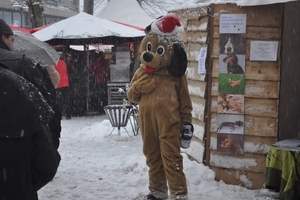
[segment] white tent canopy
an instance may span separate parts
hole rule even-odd
[[[136,0],[110,0],[107,5],[98,15],[98,17],[119,22],[126,24],[144,28],[146,27],[154,21],[154,19],[149,16],[140,6]]]
[[[98,42],[100,43],[103,38],[117,37],[124,38],[133,38],[142,37],[146,34],[144,32],[127,26],[116,23],[106,19],[102,19],[98,17],[82,12],[76,15],[60,21],[32,34],[42,41],[58,40],[62,40],[69,41],[68,44],[78,44],[80,40],[85,42],[83,43],[87,43],[86,41]]]

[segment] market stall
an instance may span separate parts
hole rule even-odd
[[[77,58],[76,60],[76,64],[80,64],[82,68],[84,68],[87,73],[89,73],[89,67],[91,66],[90,57],[88,53],[90,44],[110,44],[116,46],[116,47],[125,44],[123,43],[131,42],[136,50],[137,46],[135,44],[143,38],[144,32],[121,24],[87,14],[83,12],[74,16],[58,22],[51,25],[41,30],[34,33],[33,34],[35,37],[52,45],[65,45],[64,51],[68,48],[69,45],[84,45],[84,54],[79,57],[83,62],[79,63]],[[89,103],[90,83],[89,74],[87,74],[85,86],[86,88],[85,92],[81,95],[86,96],[86,102],[85,113],[91,112]],[[128,76],[125,76],[123,82],[129,82]],[[118,70],[119,66],[112,66],[113,70]],[[122,64],[128,70],[129,65],[125,66]],[[130,61],[126,60],[126,64]],[[113,78],[116,78],[113,73]],[[129,72],[124,74],[131,73]],[[120,59],[117,61],[121,61]]]

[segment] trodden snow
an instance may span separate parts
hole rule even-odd
[[[123,128],[121,128],[119,133],[118,128],[113,129],[106,115],[96,116],[74,117],[70,120],[62,119],[62,126],[61,141],[59,149],[61,156],[61,162],[56,175],[53,180],[38,192],[40,199],[61,200],[131,200],[142,200],[144,195],[148,194],[148,178],[147,174],[148,170],[142,150],[142,146],[141,135],[134,136],[130,124]],[[278,194],[263,188],[258,190],[251,190],[244,187],[225,184],[223,181],[215,181],[215,174],[209,167],[191,160],[188,157],[185,153],[182,153],[184,164],[184,171],[186,175],[189,194],[189,200],[272,200],[278,198]]]

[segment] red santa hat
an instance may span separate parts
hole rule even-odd
[[[151,25],[151,31],[159,35],[166,35],[164,36],[173,35],[183,32],[184,30],[177,15],[173,13],[170,13],[154,21]]]

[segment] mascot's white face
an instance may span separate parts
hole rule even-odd
[[[169,41],[154,33],[151,32],[145,36],[141,43],[140,49],[141,53],[141,58],[140,56],[141,63],[145,65],[147,69],[151,71],[155,71],[163,67],[165,67],[169,66],[171,62],[172,52],[173,50],[171,41]]]

